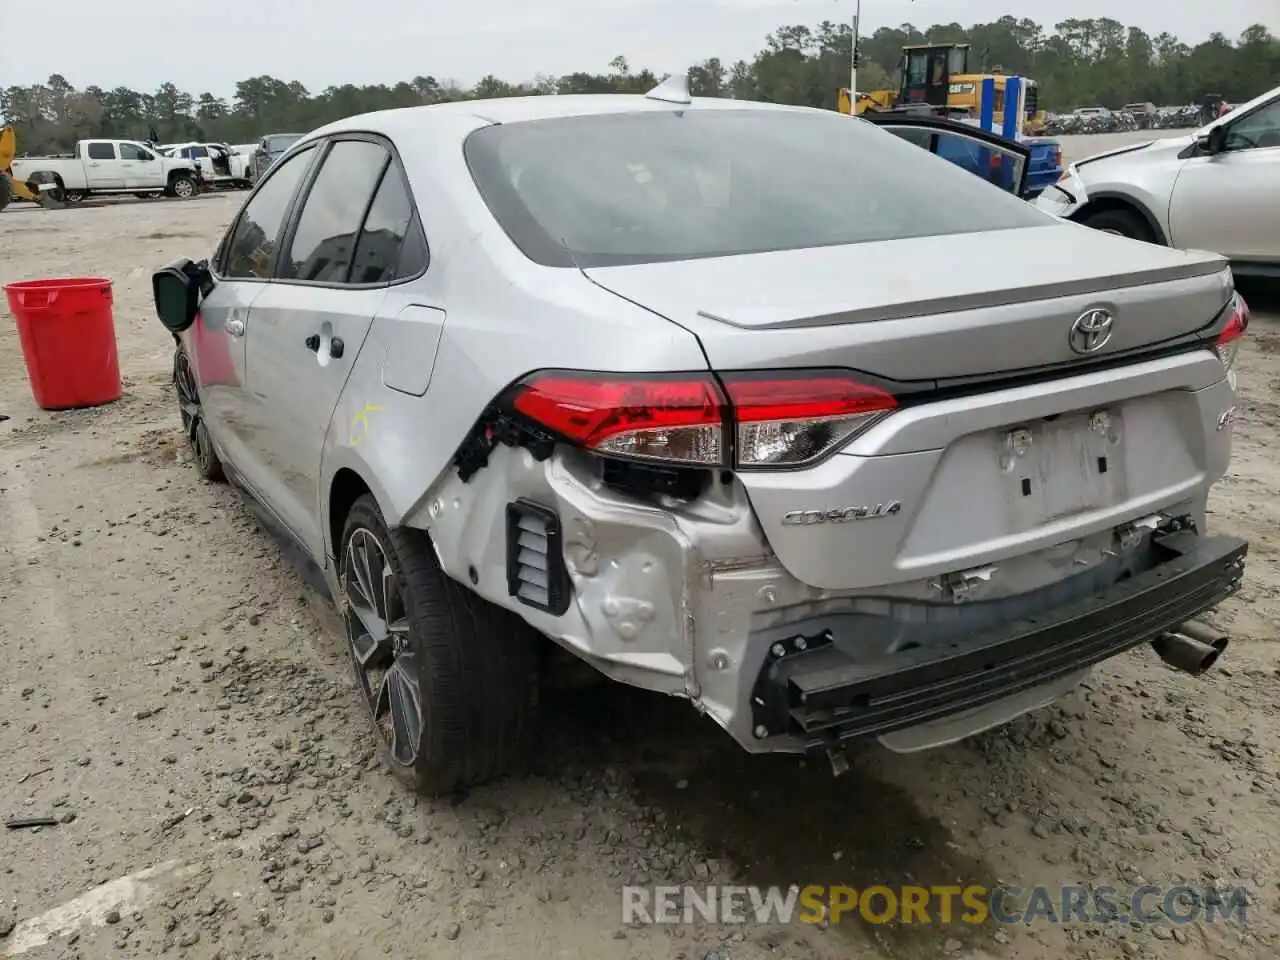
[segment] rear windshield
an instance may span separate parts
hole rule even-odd
[[[282,152],[291,146],[301,138],[301,134],[289,134],[272,136],[266,138],[266,148],[268,152]]]
[[[668,261],[1044,225],[1054,222],[1021,200],[965,170],[871,124],[834,113],[710,109],[679,112],[640,112],[519,122],[484,127],[469,136],[463,149],[473,177],[493,216],[527,257],[544,265],[585,267]]]

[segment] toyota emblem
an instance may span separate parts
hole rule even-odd
[[[1114,316],[1106,309],[1094,308],[1083,313],[1073,322],[1069,335],[1069,344],[1074,353],[1087,354],[1095,352],[1104,347],[1111,339],[1114,326]]]

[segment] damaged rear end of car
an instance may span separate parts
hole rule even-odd
[[[965,174],[923,157],[939,195],[900,204],[879,223],[841,224],[848,211],[804,209],[802,190],[788,200],[810,218],[778,226],[778,243],[759,242],[761,203],[746,216],[722,204],[714,224],[685,209],[645,222],[628,210],[635,247],[582,241],[580,223],[549,223],[532,202],[523,219],[494,214],[525,253],[692,333],[706,358],[706,369],[622,373],[535,365],[495,397],[428,500],[432,536],[444,567],[615,679],[690,699],[751,752],[835,750],[852,739],[872,737],[905,752],[954,741],[1058,698],[1098,663],[1147,642],[1180,670],[1203,673],[1227,641],[1198,619],[1239,588],[1247,543],[1205,532],[1206,496],[1228,467],[1236,400],[1232,365],[1249,316],[1222,258],[1150,247],[1052,220],[980,183],[974,204],[958,194]],[[645,190],[679,191],[653,160],[628,167]],[[748,120],[707,135],[728,154]],[[694,166],[698,135],[683,141],[679,163]],[[875,141],[904,166],[917,162],[909,152]],[[476,572],[498,566],[506,572],[501,587]],[[942,219],[925,207],[959,195]]]

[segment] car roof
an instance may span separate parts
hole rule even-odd
[[[315,130],[309,136],[321,136],[348,131],[363,131],[382,134],[394,140],[403,135],[418,135],[437,124],[454,127],[458,119],[469,119],[480,124],[505,124],[529,121],[636,112],[669,112],[673,110],[761,110],[834,114],[813,108],[716,98],[692,98],[689,104],[676,103],[630,94],[582,94],[578,95],[546,95],[459,101],[378,111],[346,118]]]

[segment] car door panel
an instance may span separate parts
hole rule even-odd
[[[201,380],[211,382],[214,408],[210,413],[210,427],[230,466],[274,514],[280,514],[279,506],[266,500],[266,471],[260,451],[270,443],[259,435],[262,426],[254,421],[248,350],[255,332],[251,306],[269,288],[288,217],[316,153],[314,149],[302,151],[259,185],[227,232],[213,261],[215,285],[200,307],[204,340],[197,348],[203,351]]]
[[[1204,249],[1221,253],[1234,260],[1280,262],[1280,161],[1280,147],[1226,152],[1215,156],[1194,157],[1187,160],[1175,183],[1170,203],[1171,242],[1174,246],[1186,249]]]
[[[1222,126],[1223,149],[1211,154],[1199,147],[1186,159],[1171,192],[1169,213],[1172,243],[1177,247],[1213,250],[1234,260],[1280,263],[1280,230],[1276,226],[1280,204],[1280,99],[1273,99]]]
[[[333,411],[373,320],[386,296],[386,288],[354,290],[272,284],[254,301],[250,320],[253,335],[249,338],[247,418],[254,427],[255,454],[262,467],[263,492],[288,526],[315,557],[323,557],[323,542],[319,525],[319,466]]]
[[[233,280],[218,281],[202,302],[197,320],[185,335],[185,341],[196,375],[204,418],[222,459],[235,466],[248,460],[246,425],[239,413],[241,405],[238,399],[247,381],[246,339],[249,310],[255,298],[266,288],[266,284]]]
[[[159,172],[163,163],[156,155],[137,144],[129,143],[120,143],[119,150],[121,158],[120,162],[123,172],[123,186],[130,189],[143,189],[165,185],[163,177]]]
[[[123,188],[125,181],[125,173],[118,155],[118,148],[116,144],[104,141],[89,143],[84,162],[87,189],[92,190],[110,190]]]
[[[1031,153],[1026,146],[974,126],[937,117],[887,114],[869,114],[863,116],[883,129],[915,144],[1019,196],[1025,191]]]
[[[364,241],[360,230],[391,155],[386,148],[370,139],[341,139],[328,147],[282,242],[273,282],[252,306],[248,351],[249,390],[244,394],[246,418],[254,427],[255,458],[260,467],[263,492],[288,527],[317,561],[324,553],[319,482],[322,455],[333,411],[373,320],[387,295],[386,283],[351,283],[351,275]]]
[[[139,160],[139,186],[143,188],[163,188],[166,184],[165,167],[162,159],[158,155],[148,154],[149,159]]]

